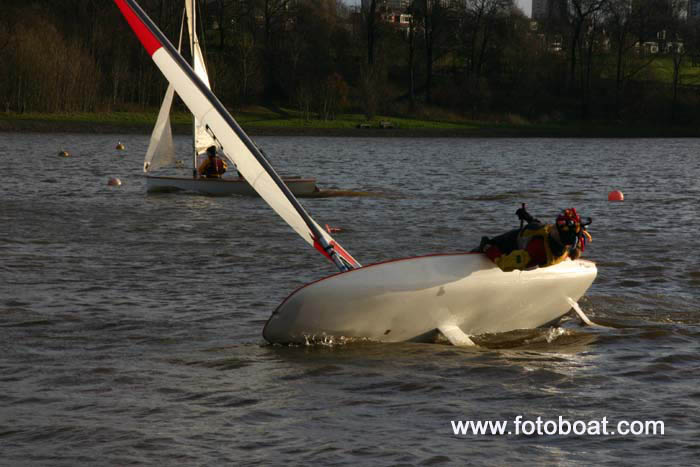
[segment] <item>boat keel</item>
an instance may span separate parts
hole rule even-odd
[[[449,340],[452,345],[460,347],[472,347],[476,345],[467,334],[464,333],[458,326],[454,325],[443,325],[437,329]]]
[[[566,297],[568,302],[577,314],[583,323],[588,326],[595,327],[606,327],[597,324],[590,320],[580,307],[577,302],[570,297]]]

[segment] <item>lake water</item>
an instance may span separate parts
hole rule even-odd
[[[115,135],[0,133],[0,464],[5,465],[455,465],[640,465],[697,465],[700,454],[700,257],[697,244],[700,227],[700,139],[426,139],[262,137],[256,139],[282,174],[317,177],[320,187],[374,192],[373,196],[301,200],[318,222],[344,228],[337,240],[363,264],[394,258],[472,249],[483,235],[494,235],[519,225],[514,213],[523,201],[537,218],[552,219],[560,209],[573,206],[594,220],[585,257],[598,263],[599,276],[580,304],[592,319],[611,328],[584,328],[571,316],[561,327],[480,337],[478,348],[467,349],[438,344],[354,344],[287,347],[266,345],[260,333],[271,312],[295,288],[336,270],[297,236],[259,199],[175,194],[147,195],[140,171],[148,136],[120,135],[128,150],[115,151]],[[454,435],[451,421],[507,421],[513,431],[517,415],[526,421],[608,422],[608,431],[625,421],[663,421],[664,434],[634,436],[582,434]],[[608,191],[623,190],[625,202],[607,202]],[[106,186],[112,175],[122,179],[122,187]],[[178,137],[177,144],[185,154],[190,140]],[[73,154],[68,159],[56,156],[63,148]]]

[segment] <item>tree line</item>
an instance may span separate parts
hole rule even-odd
[[[361,8],[348,6],[339,0],[211,0],[198,2],[200,35],[214,92],[229,108],[260,104],[296,109],[307,118],[334,119],[339,112],[364,113],[369,119],[378,114],[446,117],[457,115],[477,119],[504,119],[549,122],[574,120],[641,121],[682,124],[697,121],[696,111],[700,98],[700,21],[687,15],[686,4],[680,0],[551,0],[546,18],[533,23],[509,0],[413,0],[392,11],[383,0],[365,0]],[[5,0],[0,25],[0,108],[7,112],[103,112],[157,107],[167,84],[131,32],[113,2],[102,0]],[[177,45],[182,23],[183,2],[168,0],[143,0],[139,3],[172,42]],[[190,51],[185,44],[182,54],[188,59]]]

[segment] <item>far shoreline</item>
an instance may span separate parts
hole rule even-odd
[[[244,131],[252,136],[346,137],[451,138],[695,138],[700,137],[700,128],[686,127],[638,126],[609,123],[586,124],[534,125],[482,124],[463,128],[381,128],[377,127],[363,128],[328,128],[314,127],[313,123],[308,126],[285,126],[242,124]],[[146,135],[151,133],[153,124],[149,123],[85,121],[65,120],[51,120],[16,118],[4,118],[0,115],[0,133],[67,133],[90,134],[137,134]],[[191,125],[178,123],[172,125],[174,134],[187,135],[191,133]]]

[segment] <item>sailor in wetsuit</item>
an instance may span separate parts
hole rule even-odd
[[[207,159],[202,162],[199,167],[198,170],[199,175],[208,178],[220,178],[226,172],[227,166],[223,160],[216,155],[217,151],[215,146],[211,146],[207,148]]]
[[[565,209],[558,215],[554,224],[544,224],[530,215],[522,206],[516,213],[522,221],[527,221],[527,225],[518,229],[510,231],[493,238],[483,237],[480,246],[476,250],[484,253],[504,271],[520,270],[555,265],[569,257],[575,259],[580,257],[584,249],[586,240],[592,240],[585,228],[590,222],[590,218],[583,222],[574,208]]]

